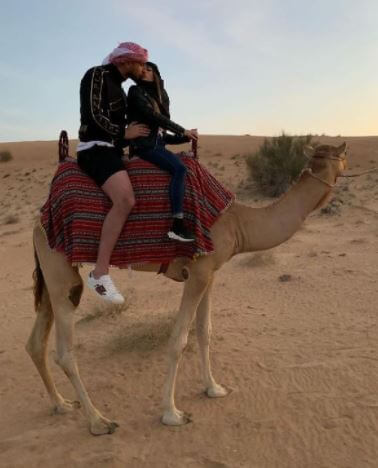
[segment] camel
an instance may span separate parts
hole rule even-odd
[[[238,254],[269,249],[286,241],[299,229],[307,215],[327,201],[338,177],[346,167],[346,143],[339,146],[322,145],[316,148],[307,147],[305,153],[309,158],[309,167],[303,171],[298,181],[277,201],[267,207],[257,208],[244,205],[236,201],[220,216],[211,229],[211,234],[215,250],[213,254],[193,260],[180,258],[171,263],[165,274],[168,278],[185,282],[181,303],[169,342],[169,358],[168,373],[163,392],[163,414],[161,420],[165,425],[183,425],[191,420],[186,413],[175,407],[175,384],[179,363],[187,343],[190,327],[195,317],[205,393],[210,398],[225,397],[229,390],[216,382],[212,373],[209,356],[211,327],[210,306],[210,296],[215,274],[223,264]],[[83,290],[83,284],[78,267],[71,266],[62,253],[50,249],[40,223],[36,223],[33,234],[36,266],[34,274],[34,288],[36,319],[26,349],[36,366],[45,385],[56,413],[63,413],[81,406],[87,418],[90,432],[95,436],[114,432],[118,424],[104,417],[93,404],[81,379],[74,354],[74,314]],[[51,375],[46,358],[48,337],[54,318],[56,326],[56,360],[73,385],[79,401],[68,401],[58,392]],[[134,268],[140,271],[158,271],[159,265]]]

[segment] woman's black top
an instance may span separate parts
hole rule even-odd
[[[169,107],[169,97],[163,87],[161,92],[162,96],[161,103],[158,97],[156,85],[154,82],[139,81],[138,85],[131,86],[128,93],[127,102],[127,117],[128,123],[135,121],[146,124],[151,130],[149,136],[136,138],[129,143],[134,150],[139,150],[146,151],[154,148],[156,144],[159,128],[172,132],[174,135],[164,133],[162,137],[165,144],[178,144],[190,141],[190,139],[184,135],[184,128],[170,120]]]

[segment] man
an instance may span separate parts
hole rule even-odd
[[[125,222],[135,202],[132,186],[122,160],[123,148],[129,144],[129,140],[143,136],[148,136],[149,130],[147,126],[133,122],[126,129],[126,97],[121,84],[129,78],[136,80],[142,76],[144,64],[148,59],[148,51],[135,43],[125,42],[116,47],[106,58],[101,66],[93,67],[86,72],[81,82],[80,91],[80,102],[81,124],[79,132],[79,143],[77,149],[78,164],[110,198],[113,204],[104,221],[102,229],[97,259],[95,269],[89,273],[88,286],[107,301],[117,304],[122,304],[125,300],[113,283],[109,275],[109,265],[112,252]]]

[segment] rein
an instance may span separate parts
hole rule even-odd
[[[321,182],[331,188],[335,187],[336,185],[336,181],[335,184],[331,184],[328,182],[322,179],[314,174],[311,168],[305,168],[302,172],[302,174],[306,173],[312,177],[313,178]],[[330,156],[326,156],[314,155],[313,158],[324,159],[336,160],[343,161],[345,160],[345,157]]]
[[[341,175],[338,177],[357,177],[368,173],[373,172],[378,170],[378,167],[368,170],[364,171],[363,171],[359,173],[355,174]]]
[[[313,173],[311,168],[307,168],[303,170],[302,174],[306,173],[308,174],[315,179],[318,180],[324,184],[332,188],[336,186],[336,182],[335,184],[331,184],[317,176]]]

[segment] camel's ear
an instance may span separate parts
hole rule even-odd
[[[339,146],[338,149],[338,154],[344,153],[346,149],[346,143],[344,140],[344,143]]]
[[[311,146],[309,145],[305,145],[303,151],[305,156],[310,159],[314,156],[315,152],[315,149]]]

